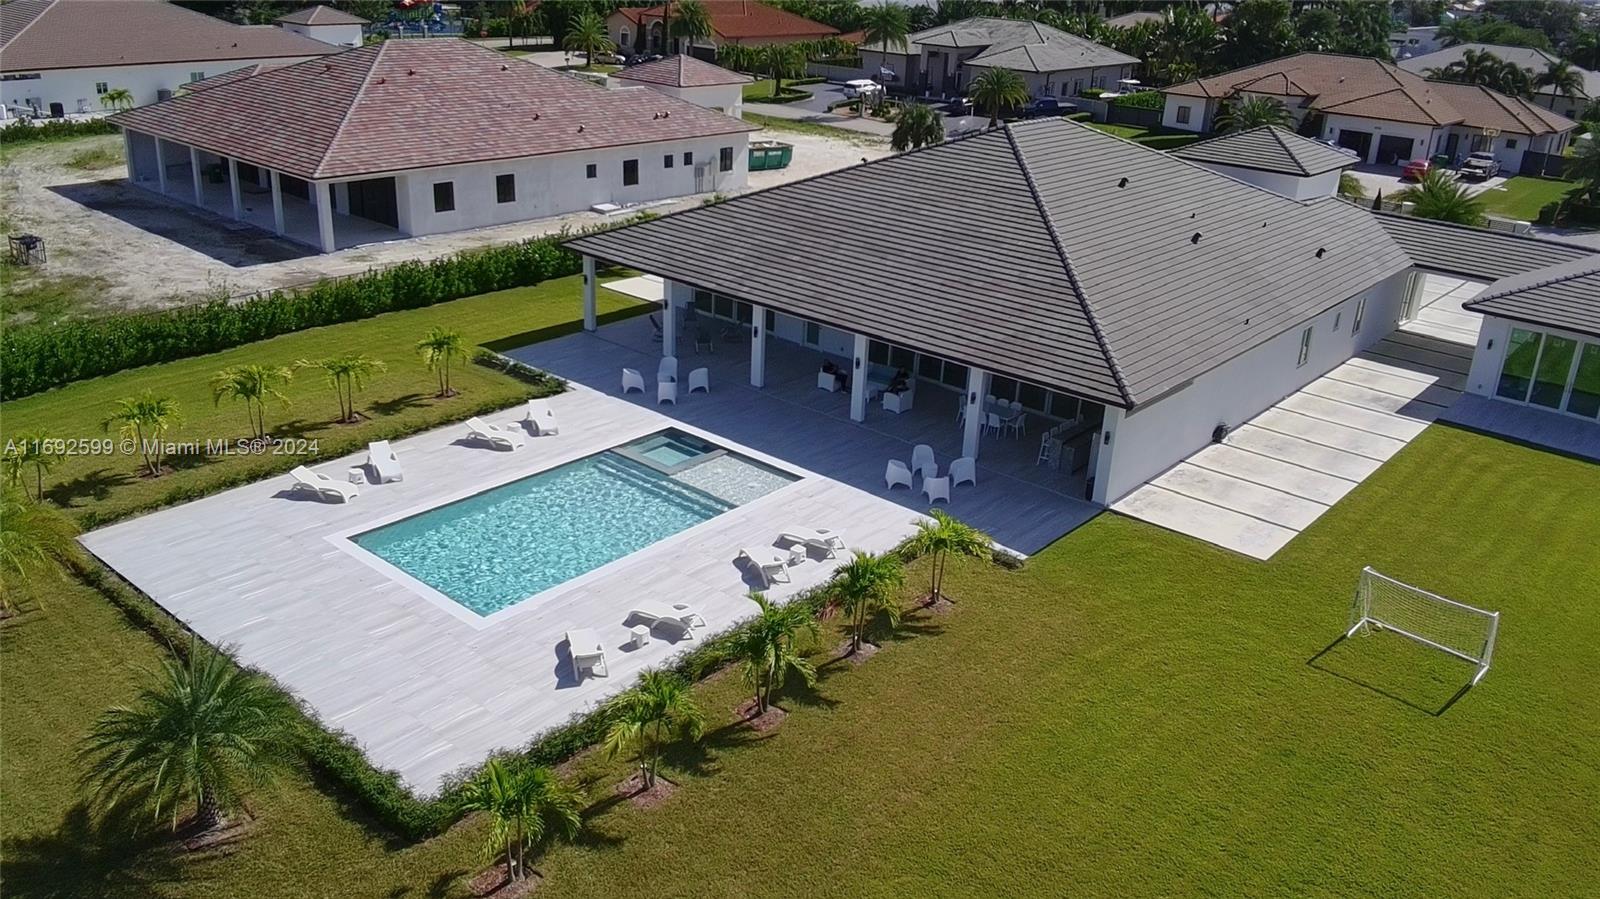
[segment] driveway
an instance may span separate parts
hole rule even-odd
[[[831,126],[845,130],[881,136],[892,135],[893,124],[864,118],[845,112],[833,113],[828,111],[829,105],[846,100],[843,83],[827,82],[793,86],[798,90],[811,94],[811,98],[783,104],[745,103],[746,110],[763,115]],[[947,136],[981,129],[987,125],[987,117],[952,112],[948,105],[935,102],[934,107],[944,118]]]
[[[1416,185],[1416,180],[1402,181],[1400,177],[1401,168],[1397,166],[1372,166],[1362,165],[1351,171],[1362,184],[1369,198],[1375,197],[1380,191],[1388,198],[1398,191]],[[1488,190],[1502,188],[1507,180],[1507,176],[1498,176],[1482,181],[1463,181],[1470,193],[1475,194]]]

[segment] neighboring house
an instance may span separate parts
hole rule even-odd
[[[362,243],[515,222],[611,204],[618,206],[703,192],[737,189],[745,184],[749,125],[651,89],[603,89],[460,39],[391,40],[233,80],[110,118],[124,130],[130,183],[251,223],[324,251]]]
[[[1364,57],[1319,53],[1303,53],[1166,88],[1162,125],[1168,128],[1199,132],[1211,130],[1221,103],[1242,96],[1270,97],[1286,104],[1298,132],[1310,133],[1356,151],[1368,164],[1392,165],[1442,154],[1457,158],[1479,151],[1492,152],[1508,172],[1540,172],[1550,157],[1561,155],[1578,123],[1532,103],[1479,86],[1427,80],[1391,63]]]
[[[1198,164],[1217,172],[1297,200],[1308,200],[1336,195],[1341,174],[1359,162],[1353,154],[1273,126],[1262,127],[1223,135],[1172,150],[1171,154]]]
[[[712,35],[694,41],[691,48],[686,38],[677,38],[669,45],[665,33],[665,20],[668,13],[668,4],[644,7],[621,7],[606,17],[607,30],[619,53],[671,53],[699,49],[703,55],[713,54],[716,48],[726,45],[759,46],[817,40],[838,35],[837,29],[755,0],[706,0],[704,4],[712,25]]]
[[[302,9],[277,18],[275,22],[286,30],[332,45],[349,48],[361,46],[364,40],[363,27],[370,23],[366,19],[325,6],[320,5]]]
[[[1439,26],[1416,26],[1393,32],[1389,36],[1393,58],[1398,61],[1433,52],[1440,48],[1441,42],[1438,36]]]
[[[1484,52],[1528,70],[1535,79],[1546,72],[1550,64],[1561,61],[1558,56],[1539,49],[1487,44],[1460,44],[1451,47],[1400,61],[1398,65],[1405,70],[1426,77],[1431,70],[1445,68],[1464,59],[1465,53],[1470,50]],[[1582,86],[1575,98],[1557,93],[1550,86],[1535,86],[1534,102],[1574,120],[1591,99],[1600,98],[1600,73],[1574,66],[1582,81]]]
[[[625,86],[643,86],[737,118],[742,118],[743,86],[752,82],[752,78],[685,54],[679,54],[660,60],[626,68],[611,75],[611,80]]]
[[[765,341],[770,337],[845,359],[854,421],[888,413],[869,408],[869,379],[880,365],[913,373],[915,391],[951,391],[966,405],[962,456],[982,457],[985,396],[1017,401],[1034,416],[1027,440],[1065,419],[1065,472],[1087,471],[1087,498],[1110,503],[1212,441],[1217,428],[1245,421],[1387,336],[1419,284],[1409,257],[1366,209],[1331,198],[1298,202],[1063,118],[1017,124],[572,241],[567,246],[588,257],[662,276],[669,305],[766,325],[751,347],[753,385],[764,384]],[[866,270],[860,234],[818,214],[819,210],[866,209],[895,226],[874,231]],[[804,252],[774,254],[771,234],[787,234]]]
[[[241,26],[157,0],[13,0],[0,6],[0,97],[9,115],[21,112],[53,117],[103,111],[100,96],[117,89],[128,89],[136,106],[169,97],[184,85],[253,64],[288,64],[335,52],[329,45],[275,26]]]
[[[1032,96],[1072,97],[1092,87],[1115,91],[1119,81],[1130,77],[1139,59],[1063,31],[1029,20],[976,17],[910,34],[905,48],[866,44],[859,48],[864,77],[876,78],[895,90],[913,94],[954,95],[964,94],[972,81],[988,68],[1009,68],[1022,76]]]
[[[1165,17],[1162,13],[1150,11],[1136,11],[1105,19],[1104,23],[1108,26],[1116,28],[1130,28],[1148,22],[1160,23],[1165,21]]]

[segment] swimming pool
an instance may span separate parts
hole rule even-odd
[[[487,616],[774,491],[798,478],[675,429],[670,429],[353,536],[351,541],[478,615]]]

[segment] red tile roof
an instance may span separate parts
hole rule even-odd
[[[0,6],[0,64],[8,72],[180,62],[320,56],[334,51],[334,47],[275,26],[242,26],[157,0],[15,0]]]
[[[611,75],[615,79],[642,83],[681,87],[712,86],[751,83],[752,78],[684,54],[680,54],[652,62],[626,68]]]
[[[273,21],[292,24],[311,25],[337,25],[368,24],[369,20],[323,5],[311,6],[279,17]]]
[[[774,39],[804,40],[820,38],[838,34],[837,29],[769,5],[751,0],[705,0],[704,5],[709,15],[715,37],[729,41]],[[621,7],[615,11],[636,24],[664,18],[665,5],[645,7]]]
[[[462,40],[387,41],[276,69],[112,116],[111,123],[308,179],[351,178],[395,171],[747,132],[758,127],[643,87],[608,90]]]

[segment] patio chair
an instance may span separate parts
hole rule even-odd
[[[384,483],[403,480],[403,472],[397,457],[387,440],[369,443],[366,465],[371,468],[379,483]]]
[[[925,478],[923,491],[930,504],[942,500],[948,504],[950,500],[950,476]]]
[[[885,474],[886,488],[891,490],[898,485],[903,485],[909,489],[913,489],[913,478],[911,469],[907,467],[905,463],[897,459],[892,459],[888,461]]]
[[[677,381],[679,370],[677,357],[673,356],[665,356],[659,361],[657,375],[658,381]]]
[[[512,451],[520,448],[525,445],[525,437],[520,431],[501,427],[485,422],[473,416],[466,421],[469,439],[487,443],[494,448]]]
[[[823,552],[825,558],[835,558],[837,551],[847,549],[839,534],[827,528],[814,528],[792,525],[780,531],[779,539]]]
[[[658,383],[658,405],[666,402],[670,402],[676,405],[678,394],[677,390],[678,386],[677,381],[667,380],[663,380]]]
[[[697,390],[701,390],[709,394],[709,373],[708,368],[700,367],[690,371],[688,378],[688,392],[691,394]]]
[[[633,390],[637,390],[642,393],[646,392],[645,382],[643,376],[638,370],[630,368],[622,368],[622,391],[624,395]]]
[[[964,483],[969,483],[976,486],[976,475],[975,460],[970,457],[961,457],[951,463],[948,473],[952,486],[958,486]]]
[[[591,628],[580,628],[567,631],[565,636],[569,646],[574,678],[581,682],[583,670],[587,669],[593,674],[599,676],[609,676],[604,649],[596,633]]]
[[[938,476],[938,469],[932,447],[926,444],[918,444],[913,449],[911,460],[911,470],[924,478]]]
[[[709,329],[703,326],[697,329],[695,340],[695,351],[697,355],[701,352],[715,353],[715,340]]]
[[[789,557],[770,548],[762,550],[743,548],[736,559],[747,559],[758,572],[765,586],[769,587],[776,582],[787,582],[791,580],[787,572],[788,561]]]
[[[625,618],[624,624],[634,621],[639,621],[648,625],[653,629],[658,625],[662,625],[680,635],[690,639],[694,638],[693,628],[706,626],[705,618],[685,604],[679,604],[669,607],[659,603],[648,601],[639,601]]]
[[[660,318],[655,314],[650,314],[649,319],[653,331],[652,336],[653,342],[659,343],[663,341],[664,337],[663,327]]]
[[[540,436],[554,435],[559,433],[559,426],[553,411],[546,400],[529,400],[527,404],[525,421],[529,423],[535,435]]]
[[[914,390],[908,389],[898,393],[884,392],[881,397],[882,408],[886,411],[899,414],[909,411],[913,408],[914,398]]]
[[[317,495],[320,500],[328,501],[347,502],[359,494],[359,488],[353,483],[341,482],[303,466],[297,466],[290,472],[295,481],[290,491],[300,493],[309,492]]]
[[[1015,417],[1005,424],[1007,429],[1011,431],[1013,437],[1017,437],[1026,434],[1026,413],[1022,412],[1016,412]]]
[[[991,435],[998,436],[1003,428],[1003,422],[1001,418],[997,413],[991,412],[987,412],[984,417],[983,432],[987,435]]]

